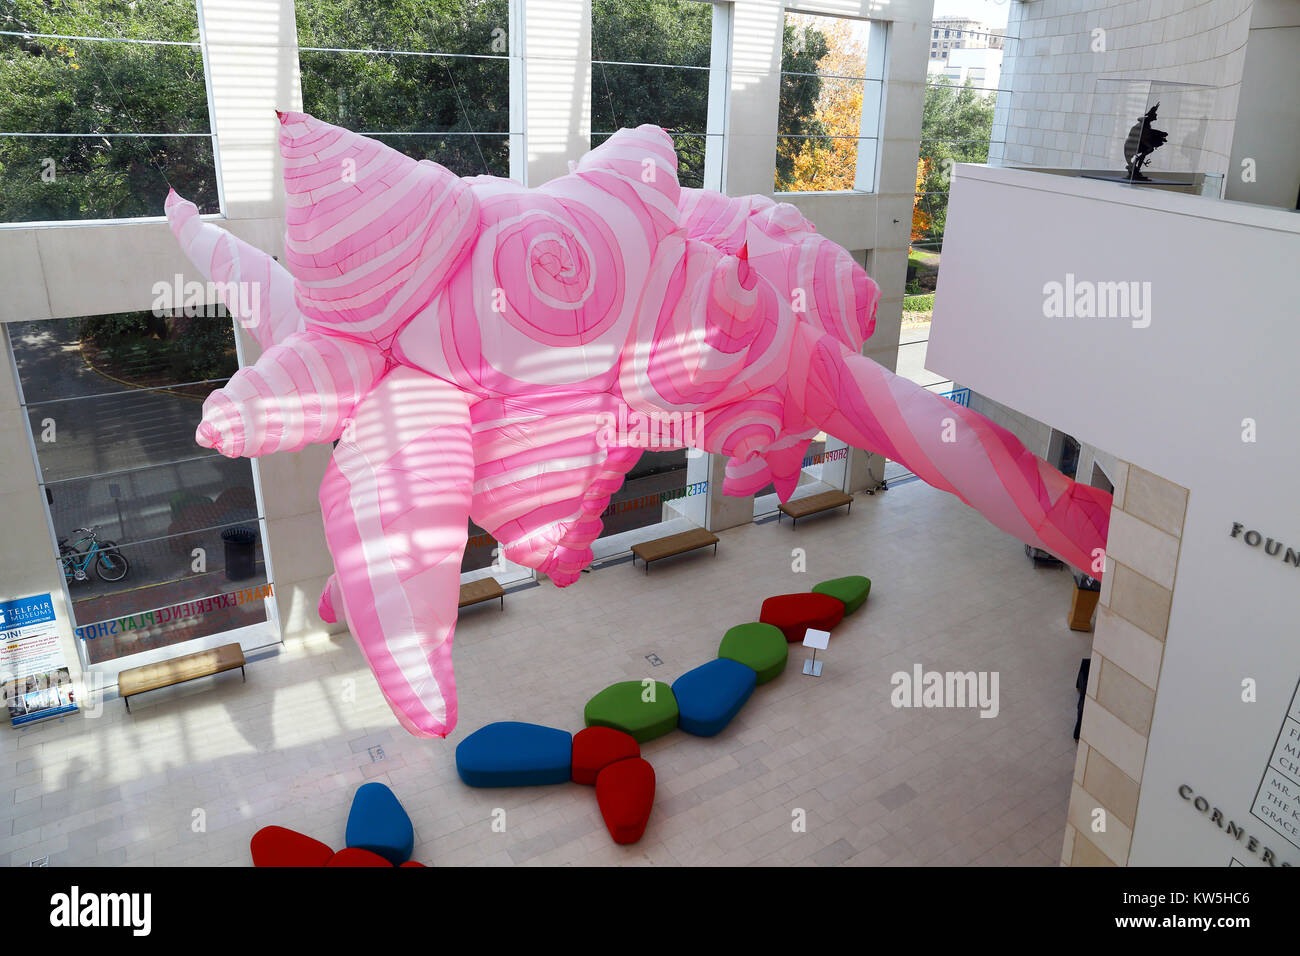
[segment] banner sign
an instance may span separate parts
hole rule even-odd
[[[273,597],[273,586],[269,583],[259,585],[147,611],[140,612],[117,619],[110,619],[80,626],[75,629],[75,636],[82,640],[91,640],[101,637],[115,637],[132,631],[149,628],[156,629],[166,624],[178,624],[209,613]]]
[[[15,726],[76,711],[72,679],[60,642],[50,593],[0,602],[0,686],[3,690],[3,701]]]

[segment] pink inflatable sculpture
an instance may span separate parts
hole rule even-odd
[[[285,265],[201,218],[192,204],[170,194],[166,212],[180,244],[265,351],[207,399],[196,440],[228,456],[258,456],[338,440],[319,496],[335,572],[320,599],[322,618],[345,617],[398,720],[414,735],[446,736],[457,715],[451,651],[468,517],[490,532],[510,559],[567,586],[590,564],[604,509],[645,444],[610,422],[655,427],[660,447],[692,445],[728,457],[724,492],[749,496],[772,481],[784,501],[795,489],[807,444],[820,431],[901,462],[931,485],[956,494],[1004,531],[1092,573],[1105,542],[1111,497],[1067,478],[1028,452],[1007,430],[892,373],[858,353],[873,329],[879,289],[846,251],[820,236],[793,206],[756,195],[737,198],[679,187],[672,140],[653,125],[619,132],[578,162],[571,173],[533,190],[496,177],[458,178],[433,162],[417,162],[379,143],[300,113],[284,113],[280,136],[287,195]]]

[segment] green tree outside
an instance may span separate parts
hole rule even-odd
[[[924,174],[919,181],[916,205],[925,215],[925,225],[919,229],[919,244],[941,246],[945,223],[952,167],[956,163],[987,163],[994,111],[993,94],[977,89],[969,82],[959,87],[946,78],[929,81],[924,97],[920,149],[920,160]]]
[[[160,216],[169,183],[208,214],[219,211],[215,168],[195,0],[0,0],[0,137],[0,222]],[[409,155],[435,160],[460,175],[509,175],[508,0],[296,0],[304,109],[327,121],[375,136]],[[691,0],[592,0],[593,74],[593,146],[617,128],[655,122],[674,133],[684,185],[703,185],[712,18],[712,5]],[[822,82],[818,76],[782,76],[779,132],[784,136],[825,134],[813,117]],[[812,75],[828,44],[818,30],[785,27],[783,69]],[[792,176],[796,138],[776,156],[778,183]],[[53,39],[39,34],[172,42],[176,45]],[[662,66],[617,66],[613,63],[667,64]]]
[[[151,0],[145,3],[107,0],[0,0],[0,32],[27,36],[0,35],[0,133],[80,134],[32,136],[0,135],[0,221],[126,218],[161,214],[169,181],[207,212],[219,211],[202,56],[197,44],[197,15],[194,0]],[[179,41],[187,46],[50,39],[31,34],[76,35],[130,39]]]
[[[296,0],[296,9],[304,111],[330,123],[373,136],[377,139],[412,157],[436,161],[459,175],[509,175],[509,124],[508,1],[500,0]],[[455,56],[419,55],[438,52]]]

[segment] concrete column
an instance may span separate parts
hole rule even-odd
[[[730,17],[714,14],[713,61],[715,68],[710,80],[709,130],[724,133],[721,143],[710,142],[707,184],[733,197],[753,193],[772,195],[776,138],[784,7],[776,0],[749,0],[730,5]],[[707,463],[708,477],[706,527],[713,532],[753,522],[753,496],[731,497],[723,494],[726,456],[710,455]],[[724,70],[717,70],[721,45],[726,44]],[[729,36],[718,35],[729,26]]]
[[[62,573],[55,557],[54,542],[33,459],[29,451],[29,438],[8,343],[7,330],[0,326],[0,440],[7,453],[0,456],[0,513],[6,514],[5,535],[11,546],[0,548],[0,601],[49,593],[55,612],[60,645],[80,701],[84,704],[91,699],[82,682],[83,675]]]
[[[298,110],[302,109],[295,14],[293,0],[204,0],[200,5],[200,28],[207,42],[210,111],[218,141],[218,176],[223,190],[225,215],[232,219],[283,217],[283,192],[275,110]]]
[[[253,466],[265,525],[264,546],[269,577],[272,581],[281,640],[287,642],[316,635],[346,631],[346,623],[327,624],[319,618],[316,609],[323,586],[334,568],[327,546],[318,496],[319,488],[332,453],[332,445],[316,444],[295,452],[280,452],[257,459]],[[242,365],[252,364],[260,354],[260,347],[243,329],[239,330]]]
[[[207,44],[211,110],[220,145],[217,162],[225,196],[225,213],[230,220],[254,219],[266,221],[257,238],[244,237],[276,256],[282,251],[284,196],[275,109],[301,109],[296,21],[293,0],[202,0],[201,13]],[[326,545],[317,492],[332,450],[329,445],[314,445],[295,453],[279,453],[258,459],[254,465],[265,522],[265,547],[283,641],[346,628],[344,624],[326,625],[315,613],[320,593],[333,567]],[[255,363],[261,351],[252,338],[240,329],[241,364]]]
[[[711,532],[752,523],[754,516],[753,496],[734,497],[723,494],[723,486],[725,475],[726,455],[708,455],[709,478],[707,516],[706,526]]]
[[[774,167],[777,139],[782,43],[785,9],[780,0],[747,0],[732,4],[731,53],[728,118],[726,123],[722,191],[734,197],[753,193],[771,195],[774,184]]]
[[[590,0],[528,0],[514,19],[523,21],[522,54],[524,61],[523,126],[527,158],[525,184],[533,188],[568,172],[568,161],[578,159],[590,149],[591,69]],[[514,37],[511,56],[515,55]]]

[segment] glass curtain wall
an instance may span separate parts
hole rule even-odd
[[[873,34],[882,39],[884,33],[872,31],[870,21],[786,12],[784,26],[774,191],[781,192],[874,191],[875,162],[878,140],[884,57],[869,53],[869,42]]]
[[[204,214],[221,211],[210,114],[195,0],[152,0],[131,4],[116,0],[0,0],[0,222],[18,222],[117,219],[162,215],[169,185],[193,200]]]
[[[323,120],[375,138],[416,159],[435,161],[460,176],[484,175],[510,176],[510,73],[508,35],[509,0],[441,0],[377,3],[366,0],[295,0],[304,111]]]
[[[1001,144],[1001,131],[993,122],[999,98],[1010,94],[998,87],[998,73],[985,69],[932,64],[925,92],[911,236],[897,365],[897,373],[960,404],[969,403],[969,391],[926,369],[925,365],[936,290],[941,267],[943,240],[950,186],[956,163],[986,163]],[[1015,40],[999,34],[979,33],[977,38],[998,49]],[[885,470],[886,481],[908,475],[906,468],[890,461]],[[988,51],[995,57],[990,62],[1000,63],[1000,49]]]

